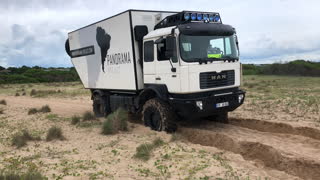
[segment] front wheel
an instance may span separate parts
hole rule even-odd
[[[142,119],[143,119],[145,126],[149,126],[152,130],[159,131],[173,132],[177,130],[177,126],[175,122],[176,120],[176,115],[168,104],[164,102],[157,98],[155,98],[147,101],[143,107],[142,115],[143,115]]]

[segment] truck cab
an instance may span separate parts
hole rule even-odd
[[[222,115],[226,119],[226,113],[235,109],[243,103],[245,92],[239,89],[241,78],[241,65],[239,61],[239,50],[237,37],[235,29],[231,26],[222,24],[219,14],[213,14],[214,18],[210,21],[209,18],[210,14],[192,12],[185,12],[168,17],[158,24],[157,28],[146,35],[143,39],[143,66],[144,82],[146,86],[153,85],[164,86],[168,92],[168,100],[174,109],[184,118],[192,118],[209,116],[213,114]],[[183,15],[183,19],[177,20],[172,27],[173,22],[168,25],[164,23]],[[200,13],[202,16],[207,15],[208,19],[190,20],[194,16],[200,16]]]

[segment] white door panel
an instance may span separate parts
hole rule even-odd
[[[172,93],[179,92],[181,91],[180,84],[180,69],[178,63],[172,63],[174,68],[176,68],[176,72],[172,72],[171,69],[172,68],[169,60],[166,60],[162,61],[156,61],[156,83],[159,84],[166,84],[168,91]]]

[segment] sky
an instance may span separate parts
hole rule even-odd
[[[244,63],[256,63],[256,64],[291,61],[297,59],[302,59],[314,61],[320,61],[320,13],[319,9],[320,5],[320,1],[316,0],[228,0],[119,0],[4,0],[0,0],[0,66],[8,67],[13,66],[17,67],[21,66],[68,67],[72,66],[70,59],[65,52],[64,45],[68,32],[79,28],[129,9],[139,9],[173,11],[181,11],[185,10],[219,12],[222,20],[224,24],[229,24],[236,28],[239,40],[240,52],[240,60]]]

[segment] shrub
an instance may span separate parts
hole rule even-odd
[[[102,130],[102,134],[107,135],[114,134],[115,132],[115,130],[113,122],[111,119],[106,119],[103,123]]]
[[[20,94],[18,92],[14,95],[16,96],[20,96]]]
[[[52,127],[48,130],[48,132],[46,137],[46,141],[51,141],[56,139],[61,140],[65,140],[65,137],[63,136],[61,128],[54,126]]]
[[[157,148],[165,144],[165,143],[161,138],[157,138],[153,140],[152,144],[146,144],[142,144],[136,148],[136,154],[133,156],[136,158],[146,161],[150,159],[152,151],[156,148]]]
[[[26,92],[24,92],[23,91],[22,96],[25,96],[26,94]]]
[[[22,130],[22,132],[19,132],[14,134],[12,139],[12,143],[10,143],[14,146],[17,146],[17,148],[20,148],[26,145],[27,143],[27,141],[31,141],[40,140],[40,137],[35,137],[31,136],[27,130]]]
[[[159,147],[163,145],[164,145],[164,141],[159,137],[157,137],[157,138],[153,140],[153,144],[155,147]]]
[[[35,171],[29,171],[25,173],[8,172],[4,173],[5,172],[0,172],[0,180],[44,180],[48,179],[39,172]]]
[[[47,105],[45,105],[41,107],[38,111],[39,112],[47,113],[52,111],[51,110],[49,106]]]
[[[30,110],[29,108],[28,115],[30,115],[38,113],[38,110],[36,108],[31,108]]]
[[[30,93],[30,96],[35,96],[37,93],[38,92],[34,89],[32,89]]]
[[[136,154],[133,156],[136,158],[146,161],[150,159],[151,153],[151,152],[153,148],[152,144],[142,144],[136,148]]]
[[[96,118],[92,112],[88,111],[84,113],[82,119],[85,121],[91,120],[95,120]]]
[[[4,110],[2,109],[0,109],[0,114],[4,114]]]
[[[108,135],[117,133],[119,131],[128,131],[128,113],[124,110],[121,107],[114,112],[108,116],[106,120],[104,121],[102,129],[102,134]]]
[[[80,121],[80,117],[78,116],[73,116],[71,119],[71,124],[74,125],[78,124]]]
[[[1,99],[0,104],[4,105],[8,105],[7,104],[6,100],[2,100]]]

